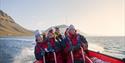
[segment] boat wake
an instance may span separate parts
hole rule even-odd
[[[14,63],[33,63],[34,57],[33,53],[34,55],[34,53],[32,48],[23,48],[21,52],[21,53],[14,57],[13,62]]]

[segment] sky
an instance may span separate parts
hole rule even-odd
[[[73,24],[76,28],[89,35],[106,36],[125,36],[125,1],[123,0],[0,0],[0,9],[2,10],[12,17],[15,21],[16,22],[22,26],[28,29],[33,30],[39,29],[40,30],[44,30],[51,26],[57,25],[64,24],[68,25]]]

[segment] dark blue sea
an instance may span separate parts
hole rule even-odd
[[[14,37],[10,36],[11,37],[0,37],[0,63],[33,63],[34,59],[35,61],[34,54],[35,38],[33,36],[27,37],[28,36],[18,37],[19,36]],[[125,58],[125,36],[116,36],[118,37],[114,36],[116,37],[86,37],[87,40],[89,44],[89,49],[105,54],[115,57],[120,58],[120,59]]]

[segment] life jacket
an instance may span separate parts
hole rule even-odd
[[[49,46],[53,47],[54,49],[55,45],[55,38],[49,38],[47,41]]]
[[[66,39],[66,48],[64,50],[66,54],[68,53],[69,54],[71,53],[67,52],[70,48],[71,47],[75,48],[74,49],[73,53],[74,57],[74,59],[82,60],[82,53],[80,47],[81,47],[83,42],[82,41],[81,36],[82,35],[78,34],[72,38],[70,37],[66,37],[65,41]]]
[[[67,37],[69,41],[69,43],[71,47],[74,46],[79,47],[83,47],[84,50],[87,50],[88,49],[88,45],[87,41],[85,37],[79,34],[78,34],[74,37],[76,38],[69,38]]]
[[[78,36],[80,35],[76,35],[76,36],[72,38],[70,36],[70,39],[67,35],[64,40],[65,42],[65,44],[67,48],[78,45],[81,41],[78,41]]]
[[[47,43],[48,47],[47,48],[48,52],[46,52],[45,59],[46,57],[46,62],[49,63],[51,62],[54,63],[54,60],[53,51],[55,47],[55,38],[48,38],[47,36]]]

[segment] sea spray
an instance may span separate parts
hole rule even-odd
[[[27,47],[23,48],[20,54],[14,57],[14,59],[13,63],[33,63],[34,57],[33,55],[34,53],[32,49],[33,48],[25,48]]]

